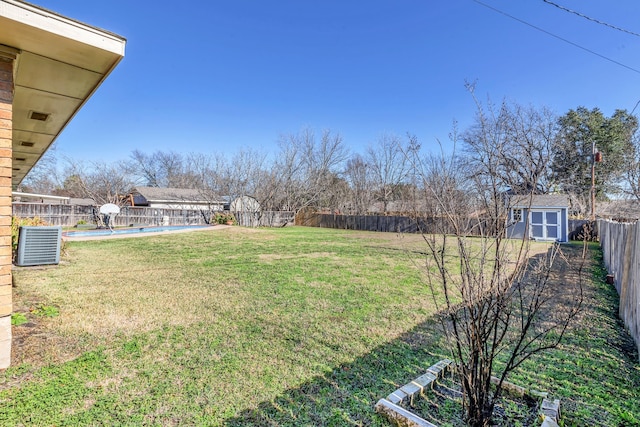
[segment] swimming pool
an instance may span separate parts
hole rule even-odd
[[[63,236],[68,237],[94,237],[118,235],[125,235],[147,233],[161,232],[182,230],[195,229],[202,229],[212,227],[208,225],[186,225],[184,226],[159,226],[137,227],[121,229],[108,230],[104,229],[87,231],[68,231],[63,233]]]

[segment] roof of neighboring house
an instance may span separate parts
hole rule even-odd
[[[70,198],[69,203],[69,204],[73,205],[82,206],[95,206],[96,202],[92,199],[88,198]]]
[[[605,218],[631,221],[640,220],[640,201],[636,200],[612,200],[605,202],[596,202],[596,215],[601,218]]]
[[[144,198],[147,202],[182,203],[209,203],[214,201],[207,198],[207,195],[202,190],[194,189],[169,188],[151,187],[136,187],[135,191]],[[220,200],[220,204],[226,202],[226,200]],[[219,196],[218,199],[222,199]]]
[[[569,197],[567,195],[559,194],[549,194],[547,195],[521,195],[511,196],[510,201],[510,207],[515,208],[525,208],[532,207],[536,208],[547,207],[569,207],[570,205]]]
[[[12,187],[16,188],[31,169],[84,104],[113,70],[123,57],[126,40],[118,35],[84,24],[20,0],[0,0],[0,51],[16,59],[14,69],[13,128],[12,136],[13,156]]]

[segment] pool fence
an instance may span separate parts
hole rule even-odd
[[[206,209],[173,209],[146,207],[134,207],[126,206],[121,208],[120,213],[111,219],[111,225],[116,226],[144,225],[153,226],[196,225],[206,225],[217,212]],[[38,217],[50,225],[57,225],[67,227],[71,227],[81,224],[98,224],[101,220],[98,206],[89,206],[39,203],[22,203],[14,202],[13,207],[13,216],[25,218]],[[279,227],[293,222],[294,212],[266,211],[264,212],[232,212],[239,225],[251,227]]]

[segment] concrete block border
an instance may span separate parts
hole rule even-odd
[[[432,389],[435,381],[446,373],[452,366],[452,360],[444,359],[428,368],[426,373],[394,391],[385,398],[380,399],[375,406],[375,411],[384,416],[392,423],[401,427],[438,427],[399,405],[406,404],[412,405],[416,396],[420,397],[427,388]],[[539,416],[541,423],[540,427],[557,427],[560,415],[560,399],[551,400],[546,398],[546,393],[526,389],[506,382],[505,390],[521,396],[526,394],[543,399],[540,409]]]
[[[413,404],[414,397],[421,394],[426,387],[432,388],[434,381],[443,376],[446,371],[453,362],[448,359],[443,359],[428,368],[425,374],[406,384],[384,398],[379,400],[375,406],[376,411],[384,416],[391,422],[399,426],[406,427],[438,427],[398,405],[404,403]]]

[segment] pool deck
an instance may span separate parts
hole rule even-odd
[[[147,231],[139,233],[128,233],[107,235],[85,236],[68,236],[63,233],[62,239],[69,242],[76,241],[104,240],[108,239],[131,238],[136,238],[169,234],[174,234],[190,232],[217,231],[232,227],[233,226],[217,224],[209,227],[193,228],[188,228],[177,230],[153,231]],[[137,229],[141,227],[133,227]],[[151,226],[146,228],[152,228]]]

